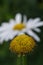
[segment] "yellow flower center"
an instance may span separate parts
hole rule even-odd
[[[21,30],[26,27],[25,26],[25,25],[21,23],[22,24],[17,24],[12,28],[15,30]]]
[[[16,37],[11,41],[10,48],[11,51],[19,54],[24,53],[22,54],[27,53],[31,52],[36,45],[36,44],[33,38],[27,35],[23,34],[21,35],[20,35]]]

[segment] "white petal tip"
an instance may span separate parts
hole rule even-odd
[[[20,23],[22,18],[21,14],[19,12],[17,15],[16,13],[15,19],[16,23]]]
[[[3,44],[3,41],[0,41],[0,44]]]
[[[40,39],[35,40],[38,42],[40,42]]]
[[[17,13],[15,17],[16,18],[22,17],[21,16],[21,14],[19,13]]]

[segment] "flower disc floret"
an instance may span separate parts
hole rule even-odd
[[[21,54],[21,53],[25,54],[23,53],[30,53],[36,45],[36,44],[33,38],[27,35],[23,34],[21,35],[19,35],[12,40],[10,44],[10,49],[12,52]]]
[[[21,30],[25,28],[25,25],[21,23],[22,24],[16,24],[13,28],[13,30]]]

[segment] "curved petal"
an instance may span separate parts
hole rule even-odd
[[[37,32],[41,32],[42,31],[38,28],[34,28],[33,30]]]
[[[36,28],[37,27],[43,26],[43,21],[40,21],[40,18],[37,18],[33,20],[31,19],[29,20],[27,24],[26,23],[27,28],[32,29]]]
[[[27,18],[25,14],[23,17],[23,23],[26,24],[27,22]]]
[[[16,23],[15,24],[14,20],[11,19],[8,23],[4,22],[6,23],[2,23],[2,26],[0,26],[0,32],[2,32],[6,30],[11,30],[12,28]]]
[[[40,18],[38,18],[32,19],[32,18],[28,20],[28,23],[30,23],[34,24],[40,22]]]
[[[35,25],[34,27],[38,27],[43,26],[43,22],[40,21],[40,22]]]
[[[1,38],[4,42],[5,39],[5,41],[12,40],[18,33],[18,31],[5,31],[7,32],[3,32],[0,36],[0,40]]]
[[[35,40],[39,42],[40,40],[40,39],[33,31],[29,30],[28,32],[27,30],[27,34],[28,34],[34,38]]]
[[[32,28],[34,23],[33,24],[33,19],[29,19],[26,25],[27,28],[31,29]]]
[[[18,13],[17,15],[16,13],[15,20],[17,24],[21,23],[22,17],[20,13]]]
[[[35,23],[36,23],[40,22],[40,18],[36,18],[32,21]]]

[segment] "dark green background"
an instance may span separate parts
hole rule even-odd
[[[42,21],[43,19],[43,0],[0,0],[0,25],[2,22],[9,21],[10,18],[14,18],[16,13],[21,13],[23,16],[23,14],[27,15],[28,19],[31,18],[40,17]],[[27,55],[27,65],[43,65],[43,27],[39,28],[42,30],[40,34],[38,33],[37,33],[41,39],[41,41],[40,42],[36,42],[38,46],[37,47],[34,51],[35,52],[33,52],[29,55]],[[1,45],[0,46],[0,65],[15,65],[15,64],[16,58],[15,60],[16,56],[16,53],[15,55],[9,51],[9,47],[10,41],[6,42],[5,42]]]

